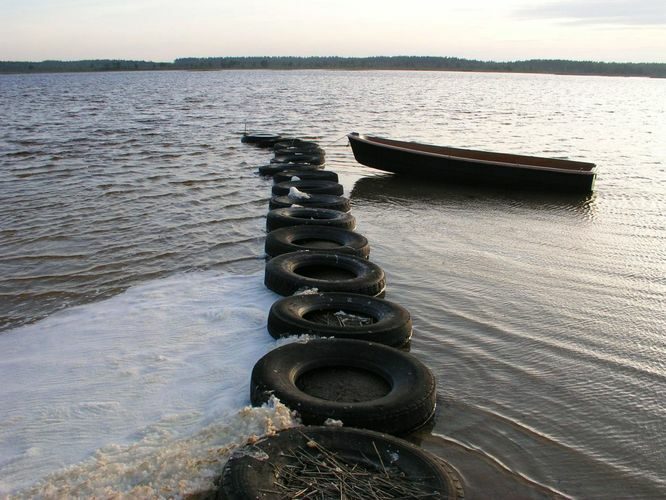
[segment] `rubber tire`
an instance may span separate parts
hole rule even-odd
[[[280,135],[268,133],[257,133],[253,134],[244,134],[241,138],[242,143],[252,144],[256,146],[263,147],[273,147],[273,145],[284,138]]]
[[[401,347],[409,342],[413,331],[411,316],[408,310],[398,304],[387,300],[364,295],[341,293],[320,293],[285,297],[275,302],[269,311],[267,328],[270,335],[277,339],[294,335],[318,335],[316,336],[370,341],[393,347]],[[375,322],[368,325],[353,326],[329,325],[308,320],[304,316],[315,311],[342,311],[353,314],[360,313],[374,318]]]
[[[318,180],[303,180],[293,181],[289,180],[283,182],[277,183],[272,186],[272,193],[279,196],[286,195],[290,192],[290,188],[294,187],[300,191],[310,194],[320,194],[343,195],[344,189],[342,185],[334,181]]]
[[[406,434],[422,426],[429,421],[434,414],[436,401],[436,383],[432,372],[414,356],[396,349],[375,343],[358,340],[328,339],[316,339],[304,343],[296,342],[276,348],[261,358],[254,366],[251,377],[251,402],[255,407],[265,403],[273,395],[292,410],[296,410],[305,425],[321,425],[328,419],[341,420],[345,426],[362,428],[393,434]],[[335,401],[313,396],[299,389],[296,382],[303,374],[327,367],[347,367],[367,371],[383,379],[389,388],[387,393],[377,398],[359,401]]]
[[[310,198],[299,200],[293,200],[286,196],[279,196],[273,195],[269,202],[269,209],[272,210],[278,208],[287,208],[293,205],[298,205],[302,207],[324,208],[348,212],[351,210],[351,204],[349,198],[341,196],[322,194],[311,194]]]
[[[345,229],[332,227],[311,225],[296,226],[280,228],[270,232],[266,237],[265,244],[265,252],[270,258],[290,252],[303,251],[314,251],[326,253],[354,255],[367,259],[370,253],[370,248],[367,238],[355,232]],[[330,242],[339,246],[332,248],[319,248],[313,245],[294,243],[303,240],[317,240]]]
[[[297,170],[284,170],[273,175],[273,180],[274,184],[287,181],[291,181],[294,176],[298,177],[301,180],[321,180],[339,182],[339,178],[337,173],[333,171],[327,170],[299,171]]]
[[[266,263],[265,270],[264,284],[269,289],[280,295],[289,296],[302,289],[316,289],[320,292],[336,292],[355,293],[372,296],[381,296],[385,293],[386,281],[384,271],[377,265],[365,259],[351,255],[331,254],[319,252],[292,252],[275,257]],[[341,279],[329,279],[311,278],[297,273],[298,269],[317,265],[342,269],[355,275],[353,278]]]
[[[245,500],[261,498],[280,498],[266,493],[276,490],[275,483],[276,479],[275,470],[281,466],[293,463],[290,457],[296,449],[305,449],[311,440],[349,463],[358,463],[366,466],[373,464],[378,473],[384,469],[385,464],[390,464],[400,469],[407,479],[422,480],[428,478],[428,489],[432,489],[434,495],[421,497],[427,499],[436,498],[452,500],[464,499],[464,493],[459,476],[448,464],[429,452],[405,440],[385,434],[361,429],[328,427],[304,427],[284,430],[274,435],[264,437],[252,444],[248,444],[234,452],[224,466],[218,498],[232,500]]]
[[[292,147],[288,147],[277,149],[274,148],[274,157],[277,159],[288,157],[290,157],[293,155],[316,155],[325,156],[325,150],[319,147],[304,147],[294,146]]]
[[[281,155],[270,160],[271,163],[306,163],[319,165],[325,163],[325,155],[316,153],[292,153],[287,155]]]
[[[304,140],[296,138],[292,139],[283,138],[282,140],[274,144],[273,148],[275,152],[289,151],[293,149],[298,149],[306,151],[323,151],[323,148],[317,143],[313,141]]]
[[[301,163],[289,163],[285,164],[273,163],[272,164],[266,165],[261,166],[257,169],[260,175],[271,176],[277,173],[282,172],[286,170],[297,170],[305,172],[316,171],[321,170],[325,167],[322,165],[316,165]]]
[[[354,230],[356,226],[356,222],[355,218],[351,213],[328,209],[320,208],[292,207],[287,208],[279,208],[268,212],[266,223],[266,231],[270,232],[282,227],[288,227],[304,225],[312,225],[332,227],[337,227],[350,230]]]

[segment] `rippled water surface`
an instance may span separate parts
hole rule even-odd
[[[34,75],[0,76],[0,368],[0,446],[0,492],[92,495],[112,491],[147,495],[204,490],[222,461],[200,458],[215,448],[220,456],[270,420],[269,428],[291,425],[278,408],[264,409],[271,417],[244,412],[251,363],[275,344],[265,331],[266,311],[276,296],[262,288],[264,226],[271,181],[256,176],[255,167],[268,162],[270,153],[239,143],[244,127],[316,139],[327,151],[327,168],[339,172],[361,231],[370,241],[372,258],[388,275],[387,298],[409,308],[416,326],[411,350],[433,370],[438,380],[438,411],[435,423],[410,438],[453,464],[464,479],[468,498],[536,498],[546,496],[660,498],[666,494],[666,82],[654,79],[418,72],[226,71]],[[592,161],[599,166],[595,193],[580,197],[449,186],[395,178],[356,164],[343,136],[352,131],[461,147]],[[212,429],[223,437],[210,440]]]

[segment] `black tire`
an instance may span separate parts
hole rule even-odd
[[[265,277],[264,282],[267,288],[283,296],[289,296],[300,290],[311,289],[316,289],[320,292],[335,292],[356,293],[372,296],[383,296],[386,284],[384,271],[377,265],[362,258],[350,255],[332,254],[317,252],[293,252],[280,255],[268,261],[265,267]]]
[[[318,180],[299,180],[297,181],[286,181],[275,184],[272,187],[272,193],[279,196],[286,195],[290,192],[291,187],[294,187],[300,191],[310,194],[322,194],[341,195],[344,193],[344,189],[342,185],[334,181]]]
[[[258,171],[260,175],[271,176],[277,173],[282,172],[286,170],[296,170],[304,172],[318,171],[325,167],[322,165],[318,165],[295,163],[280,164],[278,163],[274,163],[258,167]]]
[[[251,403],[256,406],[263,404],[273,395],[292,410],[296,410],[305,425],[320,425],[328,419],[341,420],[345,426],[362,428],[393,434],[406,434],[424,425],[434,414],[436,399],[435,378],[429,369],[414,356],[384,345],[358,340],[318,339],[302,343],[296,342],[276,348],[260,359],[254,366],[251,377]]]
[[[451,467],[427,451],[405,440],[385,434],[361,429],[326,427],[304,427],[284,430],[273,436],[267,436],[234,452],[225,465],[218,497],[232,500],[267,499],[288,498],[284,491],[278,493],[288,482],[284,477],[275,473],[293,465],[300,468],[316,461],[325,469],[335,469],[336,463],[327,460],[326,454],[341,462],[346,469],[364,470],[363,485],[374,484],[377,479],[385,479],[387,472],[392,479],[402,485],[413,485],[415,490],[410,496],[428,500],[437,499],[459,500],[465,497],[459,477]],[[312,492],[311,498],[360,498],[366,496],[366,492],[349,488],[360,483],[346,477],[344,492],[337,489],[339,482],[316,483],[327,488]],[[300,464],[294,457],[297,453],[301,459]],[[316,472],[316,468],[308,467],[308,471]]]
[[[325,163],[325,155],[318,153],[293,153],[289,154],[281,155],[270,160],[271,163],[306,163],[311,164],[320,165]]]
[[[318,335],[316,336],[370,341],[394,347],[402,347],[410,340],[413,328],[410,313],[403,307],[393,302],[364,295],[340,293],[320,293],[285,297],[275,302],[270,309],[267,326],[269,334],[276,339],[296,335]],[[355,317],[368,318],[368,322],[355,321]]]
[[[277,229],[268,233],[265,242],[265,252],[270,258],[287,253],[299,251],[315,251],[325,253],[353,255],[367,259],[369,257],[370,249],[367,238],[350,230],[340,228],[311,225],[301,225]]]
[[[337,173],[333,171],[327,170],[300,171],[296,169],[297,170],[284,170],[273,175],[273,181],[275,184],[287,181],[291,181],[293,177],[297,177],[301,180],[324,180],[328,181],[339,182],[339,178]]]
[[[256,146],[263,147],[273,147],[273,145],[281,140],[282,136],[276,134],[266,133],[255,133],[253,134],[244,134],[241,138],[242,143],[252,144]]]
[[[269,209],[286,208],[296,205],[303,207],[324,208],[346,212],[351,211],[351,206],[349,198],[341,196],[322,194],[312,194],[309,198],[299,199],[292,199],[287,196],[279,196],[273,195],[269,202]]]
[[[328,209],[320,208],[291,207],[287,208],[280,208],[267,212],[266,229],[269,232],[282,227],[289,227],[303,225],[312,225],[332,227],[337,227],[350,230],[354,230],[356,226],[356,222],[355,218],[351,213]]]
[[[296,138],[290,139],[283,138],[282,140],[274,144],[273,148],[275,152],[279,152],[288,151],[292,150],[297,149],[305,151],[315,151],[313,152],[323,151],[323,148],[317,143],[313,141],[309,141]]]
[[[274,157],[278,159],[286,157],[289,157],[294,154],[299,155],[309,154],[316,155],[325,156],[325,152],[322,148],[318,147],[307,147],[291,146],[293,147],[288,147],[277,149],[274,148]]]

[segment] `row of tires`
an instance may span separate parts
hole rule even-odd
[[[437,386],[432,371],[407,351],[412,334],[411,314],[399,304],[383,299],[386,288],[385,272],[371,261],[368,239],[354,231],[357,223],[336,173],[324,170],[324,151],[316,143],[268,134],[242,137],[244,142],[273,148],[275,156],[270,165],[259,167],[259,174],[274,176],[267,218],[265,251],[267,258],[264,281],[266,287],[283,297],[270,306],[267,325],[268,333],[275,339],[295,335],[330,337],[286,344],[269,352],[256,363],[251,374],[251,403],[256,406],[266,403],[274,396],[296,413],[307,427],[282,431],[276,436],[264,438],[234,454],[225,467],[220,495],[224,498],[269,498],[273,493],[282,499],[302,493],[297,478],[310,476],[311,497],[362,497],[379,492],[393,497],[456,498],[463,496],[459,477],[444,461],[397,437],[419,428],[434,416]],[[348,464],[354,470],[361,465],[367,469],[362,476],[350,475],[339,487],[326,476],[307,471],[310,456],[320,474],[330,456],[338,457],[330,463],[337,477]],[[387,466],[396,473],[384,492],[378,484],[365,489],[375,476],[387,477]],[[284,467],[301,467],[300,474],[285,476],[278,472]],[[320,426],[341,421],[345,427]],[[293,457],[300,456],[295,465]]]

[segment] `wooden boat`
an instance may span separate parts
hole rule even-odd
[[[356,159],[359,163],[377,169],[407,176],[429,178],[455,182],[480,183],[513,187],[584,192],[592,192],[596,176],[596,167],[593,163],[510,154],[498,153],[438,146],[367,136],[353,132],[347,136]]]

